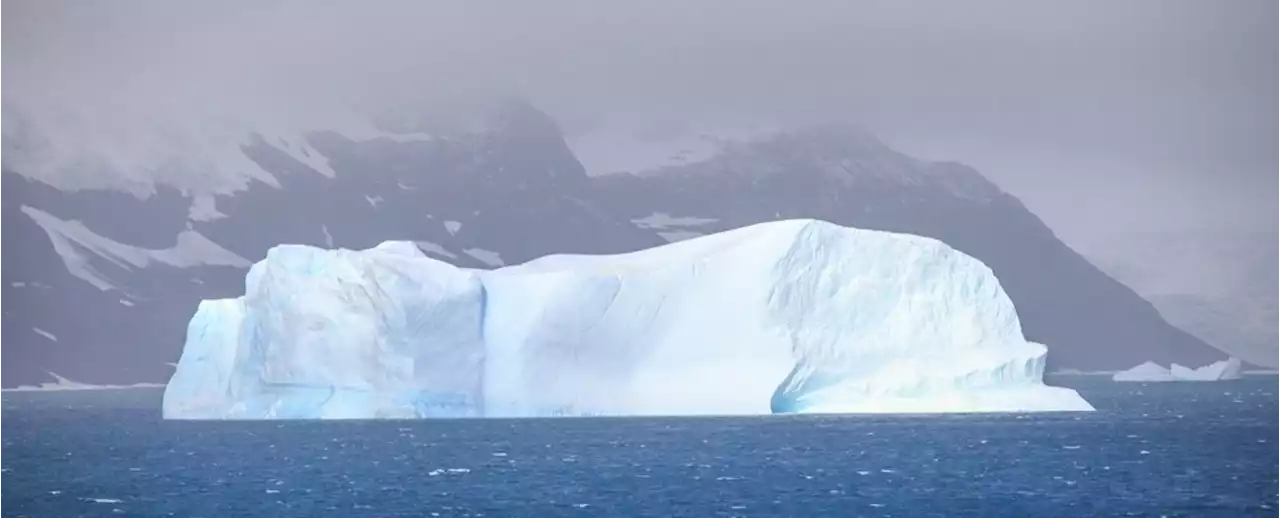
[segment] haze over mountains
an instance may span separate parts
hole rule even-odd
[[[1218,348],[1258,365],[1276,367],[1278,354],[1277,320],[1277,266],[1280,262],[1275,231],[1240,231],[1234,232],[1186,230],[1136,233],[1124,239],[1113,239],[1081,250],[1110,275],[1130,286],[1153,303],[1166,319]]]
[[[1050,363],[1055,368],[1116,369],[1151,360],[1199,365],[1225,356],[1165,322],[1151,305],[1072,251],[1018,201],[965,165],[919,161],[890,149],[864,130],[843,124],[811,127],[722,142],[709,154],[633,174],[588,175],[552,118],[526,103],[512,101],[494,112],[482,128],[432,135],[420,129],[359,139],[333,132],[314,132],[303,139],[252,137],[240,152],[260,169],[244,191],[212,197],[190,196],[163,185],[144,198],[116,190],[61,190],[9,170],[4,173],[4,241],[10,245],[3,270],[5,296],[19,303],[6,306],[4,336],[11,360],[5,364],[5,384],[34,383],[47,370],[91,383],[162,382],[181,347],[185,324],[200,299],[239,295],[246,267],[278,242],[363,248],[391,239],[413,239],[429,255],[461,265],[480,268],[514,263],[553,253],[613,253],[640,249],[682,238],[779,218],[816,218],[858,227],[914,233],[939,238],[989,264],[1015,303],[1029,338],[1050,345]]]
[[[87,153],[177,185],[229,187],[208,171],[171,166],[225,156],[194,134],[240,139],[246,126],[266,134],[295,134],[300,130],[356,128],[351,116],[464,106],[507,94],[526,98],[558,119],[571,141],[603,119],[637,116],[673,119],[743,118],[807,124],[847,120],[868,126],[891,146],[920,158],[966,162],[1024,201],[1071,245],[1131,231],[1251,227],[1274,219],[1276,198],[1276,2],[1259,1],[1136,0],[1120,3],[1101,0],[1053,3],[995,0],[949,3],[827,1],[794,5],[758,0],[698,3],[666,0],[621,5],[574,2],[502,2],[481,6],[397,0],[346,3],[222,1],[196,7],[158,0],[123,3],[16,0],[5,3],[5,105],[21,105],[31,120],[57,135],[35,168]],[[162,156],[177,147],[185,156]]]
[[[621,251],[789,214],[938,235],[1000,269],[1033,337],[1056,347],[1049,361],[1087,369],[1100,362],[1122,369],[1163,355],[1198,365],[1221,356],[1164,324],[1155,310],[1071,251],[1069,244],[1157,303],[1161,313],[1226,349],[1263,357],[1264,347],[1222,345],[1266,336],[1268,298],[1255,299],[1247,280],[1223,280],[1228,286],[1163,287],[1168,277],[1195,278],[1239,268],[1222,254],[1175,270],[1131,236],[1164,232],[1169,244],[1217,233],[1275,236],[1276,2],[1155,1],[1043,3],[999,0],[921,6],[911,2],[816,2],[794,5],[749,0],[722,5],[659,0],[625,5],[570,2],[455,4],[412,2],[345,3],[224,1],[197,5],[153,0],[124,3],[15,0],[4,4],[4,204],[6,293],[20,302],[6,307],[7,374],[39,383],[45,369],[89,383],[164,379],[195,299],[239,293],[243,268],[279,241],[366,247],[383,239],[410,237],[439,257],[472,266],[514,262],[551,251]],[[495,98],[527,98],[534,108],[487,117]],[[1245,337],[1222,337],[1221,329],[1256,329]],[[1231,251],[1229,257],[1264,257],[1265,251]]]

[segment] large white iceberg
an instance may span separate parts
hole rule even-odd
[[[1239,359],[1233,357],[1226,360],[1222,360],[1196,369],[1189,368],[1175,363],[1168,369],[1149,361],[1127,370],[1118,372],[1113,375],[1113,380],[1123,382],[1156,382],[1179,381],[1219,381],[1240,379],[1241,375],[1242,363]]]
[[[916,236],[852,229],[809,219],[761,224],[632,253],[609,256],[557,255],[491,271],[463,269],[429,258],[410,242],[389,242],[364,252],[289,245],[275,247],[248,272],[244,297],[202,302],[190,323],[183,355],[163,397],[165,418],[345,418],[483,416],[758,414],[801,412],[878,413],[1093,410],[1075,391],[1042,384],[1046,347],[1024,340],[1014,306],[986,265],[936,240]]]

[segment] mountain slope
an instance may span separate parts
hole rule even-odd
[[[244,271],[273,245],[286,242],[362,249],[390,239],[414,239],[425,252],[466,267],[488,267],[557,252],[622,252],[664,243],[655,233],[612,218],[591,200],[564,193],[585,192],[589,180],[547,117],[525,105],[511,105],[492,121],[489,131],[449,138],[402,141],[385,137],[362,142],[329,132],[310,135],[308,145],[343,173],[329,177],[281,149],[291,143],[256,139],[242,149],[245,155],[273,176],[275,185],[257,182],[243,191],[214,198],[217,217],[188,218],[193,198],[163,187],[147,198],[106,190],[60,191],[7,170],[3,176],[4,294],[11,304],[5,306],[3,336],[9,362],[4,363],[4,386],[40,383],[49,370],[94,384],[166,380],[180,352],[187,323],[200,299],[232,296],[242,292]],[[222,250],[196,249],[197,258],[169,263],[154,258],[172,255],[184,230],[214,243]]]
[[[640,175],[588,176],[550,118],[525,104],[514,103],[501,109],[482,131],[446,136],[355,138],[332,132],[309,133],[304,145],[281,138],[253,138],[240,151],[274,180],[251,182],[245,190],[208,199],[162,188],[146,198],[105,190],[61,191],[6,170],[4,180],[4,295],[11,301],[4,314],[4,338],[11,361],[4,365],[4,386],[40,383],[49,370],[94,384],[165,380],[181,348],[186,323],[199,300],[241,293],[245,265],[262,257],[270,246],[284,242],[362,248],[390,239],[414,239],[425,252],[462,266],[481,267],[515,263],[552,253],[613,253],[650,247],[683,236],[780,218],[811,217],[861,227],[914,233],[942,239],[990,265],[1017,306],[1028,337],[1049,345],[1051,365],[1084,369],[1125,368],[1145,360],[1201,364],[1220,357],[1214,350],[1165,323],[1150,305],[1073,253],[1019,203],[966,166],[920,162],[888,149],[865,133],[846,127],[819,128],[731,146],[707,159]]]
[[[118,192],[90,191],[63,192],[6,171],[2,177],[3,269],[3,298],[11,303],[4,306],[2,331],[4,347],[3,379],[6,387],[47,381],[45,371],[64,372],[91,383],[162,381],[170,372],[165,363],[175,360],[175,340],[180,341],[195,301],[202,297],[224,297],[242,290],[245,259],[206,248],[195,233],[182,234],[187,209],[185,201],[173,191],[163,191],[143,200]],[[209,253],[207,265],[200,256]]]
[[[609,205],[629,218],[641,218],[655,212],[710,221],[683,230],[706,233],[777,218],[815,218],[858,227],[919,234],[934,237],[984,261],[995,272],[1017,307],[1028,339],[1049,344],[1051,365],[1084,369],[1124,368],[1148,360],[1202,364],[1221,357],[1199,340],[1167,324],[1152,305],[1071,250],[1015,198],[1003,192],[972,169],[955,163],[925,163],[892,151],[867,134],[850,128],[828,127],[778,137],[725,152],[720,158],[686,166],[670,167],[644,175],[609,175],[597,183]]]
[[[1151,301],[1166,319],[1219,349],[1259,366],[1276,367],[1280,361],[1280,342],[1277,329],[1277,246],[1275,231],[1199,231],[1189,230],[1134,233],[1096,243],[1082,251],[1104,270]]]

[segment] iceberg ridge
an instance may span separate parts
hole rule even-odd
[[[987,266],[935,239],[848,228],[813,220],[787,220],[760,224],[635,252],[609,256],[556,255],[494,270],[461,269],[426,256],[411,242],[388,242],[366,251],[328,250],[296,245],[278,245],[249,270],[244,297],[203,302],[191,320],[183,355],[163,398],[165,419],[498,417],[582,415],[636,415],[1032,411],[1093,410],[1075,391],[1042,384],[1046,347],[1025,340],[1013,305]]]

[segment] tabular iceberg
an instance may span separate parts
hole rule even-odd
[[[1074,391],[1042,384],[1046,347],[1025,340],[1013,305],[986,265],[935,240],[916,236],[846,228],[814,220],[789,220],[756,225],[632,253],[609,256],[556,255],[491,271],[463,269],[429,258],[410,242],[388,242],[363,252],[281,245],[250,269],[242,298],[204,301],[191,321],[182,357],[164,395],[163,417],[180,419],[492,417],[582,415],[641,415],[1029,411],[1087,411],[1093,408]]]

